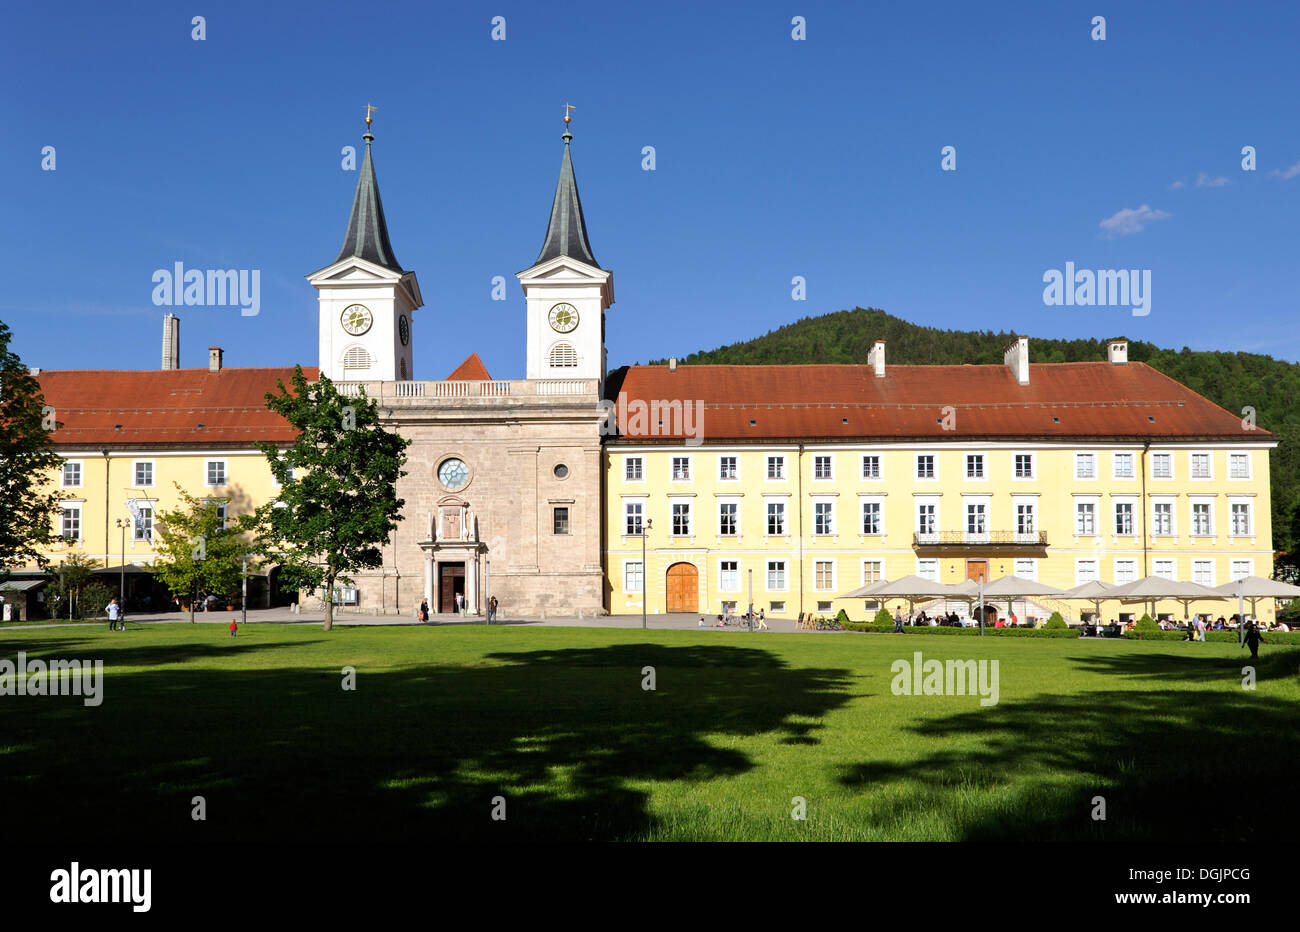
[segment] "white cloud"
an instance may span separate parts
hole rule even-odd
[[[1223,176],[1210,177],[1206,172],[1198,172],[1196,183],[1197,187],[1220,187],[1230,184],[1229,179]]]
[[[1284,170],[1275,170],[1269,173],[1271,177],[1279,177],[1285,180],[1288,180],[1300,175],[1300,162],[1297,162]]]
[[[1101,228],[1106,231],[1108,237],[1119,235],[1131,235],[1142,231],[1147,223],[1165,219],[1171,216],[1167,211],[1152,209],[1149,205],[1143,204],[1138,209],[1124,208],[1100,223]]]
[[[1177,180],[1168,187],[1172,190],[1177,190],[1185,187],[1185,182],[1181,180]]]

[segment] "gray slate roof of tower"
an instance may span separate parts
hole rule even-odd
[[[361,258],[396,272],[404,271],[396,259],[390,243],[370,150],[371,135],[366,133],[366,149],[361,168],[345,240],[336,262],[352,257]]]
[[[569,142],[572,135],[566,132],[564,136],[565,148],[545,241],[535,265],[560,256],[566,256],[600,269],[590,246],[570,155]]]

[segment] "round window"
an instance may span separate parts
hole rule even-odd
[[[438,480],[450,490],[455,490],[467,485],[469,474],[467,465],[458,458],[449,458],[441,463],[437,471]]]
[[[566,478],[569,472],[567,465],[559,464],[554,467],[553,473],[557,479],[562,479]]]

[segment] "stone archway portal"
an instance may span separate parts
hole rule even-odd
[[[677,563],[668,568],[666,576],[667,609],[668,613],[695,613],[699,611],[698,590],[698,568],[689,563]]]

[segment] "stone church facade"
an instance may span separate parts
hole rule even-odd
[[[543,249],[532,266],[518,275],[527,301],[526,379],[493,381],[475,354],[444,381],[412,381],[414,317],[423,302],[415,272],[401,267],[390,244],[370,148],[370,131],[344,244],[335,262],[307,277],[319,294],[320,370],[349,395],[364,393],[377,402],[384,425],[411,441],[397,495],[404,500],[401,523],[385,547],[383,568],[353,573],[354,587],[339,593],[346,609],[383,614],[413,614],[423,598],[433,613],[485,613],[488,596],[496,595],[503,615],[595,614],[603,610],[605,582],[602,561],[602,396],[605,378],[604,313],[613,302],[612,273],[598,266],[589,244],[569,150],[571,136],[566,129],[562,164]]]

